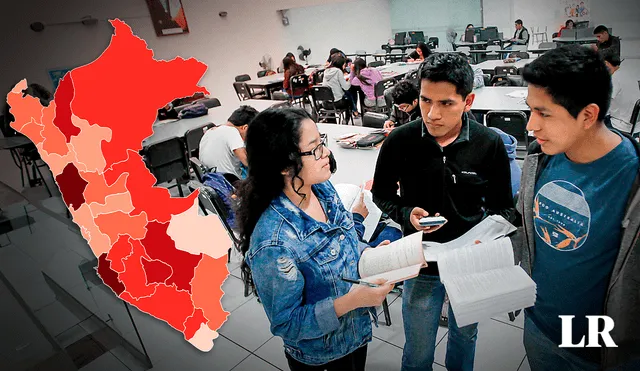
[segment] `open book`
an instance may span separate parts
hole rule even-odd
[[[364,219],[363,224],[365,228],[364,235],[363,237],[365,241],[369,241],[373,234],[382,215],[382,211],[377,207],[373,201],[371,192],[365,189],[361,192],[364,192],[364,202],[369,212],[368,216]],[[351,184],[336,184],[334,186],[343,204],[347,210],[352,211],[360,195],[361,187]]]
[[[517,229],[503,217],[499,215],[492,215],[487,217],[463,235],[454,240],[446,243],[442,243],[427,241],[422,242],[426,261],[437,261],[440,254],[464,247],[474,245],[476,240],[483,242],[489,242],[507,236]]]
[[[448,294],[451,306],[456,318],[457,326],[462,327],[501,314],[528,307],[533,306],[536,298],[536,284],[519,265],[514,265],[513,249],[510,239],[505,237],[493,241],[451,250],[439,255],[438,262],[440,278],[444,285]]]
[[[387,245],[365,250],[360,258],[358,268],[361,278],[369,282],[379,278],[384,278],[389,283],[395,283],[416,277],[419,273],[421,267],[426,266],[422,244],[422,232],[418,232],[391,243]]]

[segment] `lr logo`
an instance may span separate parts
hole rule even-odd
[[[617,347],[609,333],[614,327],[614,320],[607,316],[586,316],[588,323],[588,342],[586,347],[600,347],[599,338],[601,336],[605,347]],[[558,346],[561,348],[585,348],[585,337],[583,336],[579,343],[573,345],[572,338],[572,321],[575,316],[571,315],[560,315],[559,317],[562,323],[562,343]],[[599,319],[602,319],[604,323],[604,327],[601,332],[598,329]]]

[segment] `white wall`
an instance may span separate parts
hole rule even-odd
[[[286,13],[291,24],[284,31],[283,45],[298,57],[297,47],[301,45],[310,50],[309,64],[320,64],[325,62],[329,55],[329,50],[335,47],[348,54],[360,49],[371,53],[375,52],[391,36],[391,30],[389,14],[389,0],[361,0],[349,2],[320,5],[316,6],[292,9]],[[278,55],[278,65],[283,56]]]
[[[484,25],[496,25],[504,33],[505,37],[514,35],[514,21],[519,18],[523,20],[524,25],[531,31],[540,29],[543,33],[546,26],[548,37],[550,41],[552,33],[557,32],[568,18],[563,13],[564,7],[559,0],[483,0]],[[602,24],[612,28],[614,35],[622,37],[621,50],[622,57],[631,58],[640,58],[640,0],[590,0],[591,15],[590,20],[590,25],[595,26]]]
[[[331,3],[340,3],[346,0],[277,0],[263,1],[241,0],[182,0],[190,30],[190,34],[157,37],[153,28],[145,0],[61,0],[45,2],[34,0],[24,0],[14,3],[0,24],[0,32],[3,36],[0,82],[0,90],[7,91],[15,82],[25,77],[31,82],[37,82],[52,88],[47,72],[50,68],[73,67],[91,62],[107,47],[112,31],[105,19],[118,17],[126,21],[137,35],[145,39],[157,58],[170,59],[176,56],[194,57],[207,64],[209,68],[201,82],[213,95],[220,98],[222,102],[236,102],[237,98],[232,86],[235,75],[248,73],[255,78],[261,56],[266,53],[279,58],[292,48],[284,42],[286,29],[275,10]],[[29,24],[35,21],[53,23],[78,20],[87,14],[102,20],[95,28],[76,25],[49,27],[39,34],[29,30]],[[227,11],[228,15],[224,20],[217,15],[221,11]],[[145,94],[143,87],[138,87],[140,94]],[[124,107],[134,102],[122,102]]]
[[[482,17],[481,0],[391,0],[391,11],[390,15],[393,34],[405,31],[423,31],[426,39],[430,37],[439,37],[439,49],[451,50],[452,46],[447,40],[447,29],[453,29],[460,36],[469,23],[480,26]]]

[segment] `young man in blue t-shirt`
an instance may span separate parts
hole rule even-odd
[[[625,369],[636,367],[640,350],[640,248],[636,237],[640,226],[640,206],[630,200],[638,197],[639,162],[637,145],[629,138],[604,126],[603,120],[609,108],[611,93],[611,80],[603,60],[596,52],[581,46],[568,46],[546,53],[525,67],[523,77],[529,83],[527,102],[531,109],[531,117],[526,128],[537,138],[524,162],[518,209],[523,216],[523,228],[514,239],[516,260],[530,273],[537,286],[536,305],[525,310],[524,344],[531,370],[596,370],[618,367]],[[610,316],[615,322],[615,329],[609,333],[619,348],[559,348],[562,341],[561,315],[573,315],[572,344],[578,344],[588,333],[587,316]],[[585,337],[585,345],[591,340]]]

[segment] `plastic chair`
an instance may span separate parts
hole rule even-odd
[[[496,66],[494,70],[494,75],[518,75],[517,67],[513,66]]]
[[[368,63],[368,67],[372,68],[384,66],[385,64],[385,62],[383,61],[375,61]]]
[[[174,181],[177,183],[167,188],[178,187],[179,195],[184,197],[181,185],[189,178],[187,159],[185,155],[185,150],[181,139],[177,137],[173,137],[145,148],[143,157],[146,165],[156,179],[156,184]]]
[[[242,82],[234,82],[233,85],[236,93],[240,101],[244,101],[247,100],[252,99],[252,95],[250,90],[246,83]]]
[[[524,159],[529,143],[529,137],[526,127],[528,120],[526,114],[521,111],[489,111],[485,117],[487,127],[494,127],[499,129],[508,134],[512,135],[518,141],[517,152],[521,151],[517,157],[519,159]]]
[[[298,74],[290,77],[290,87],[291,91],[290,95],[291,105],[298,105],[303,108],[306,101],[310,104],[312,103],[309,100],[309,77],[305,74]],[[295,95],[295,91],[301,91],[302,88],[303,90],[301,95]]]
[[[199,127],[191,129],[186,132],[184,137],[186,146],[187,157],[199,157],[199,144],[205,132],[209,129],[216,126],[214,123],[207,123]]]
[[[243,82],[251,80],[250,76],[247,74],[243,74],[235,77],[235,81],[238,82]]]
[[[336,103],[331,88],[324,86],[313,86],[310,90],[316,117],[318,121],[328,119],[335,120],[338,124],[342,124],[345,120],[347,125],[351,121],[353,125],[353,120],[351,112],[350,105],[346,103],[345,107],[336,107]]]

